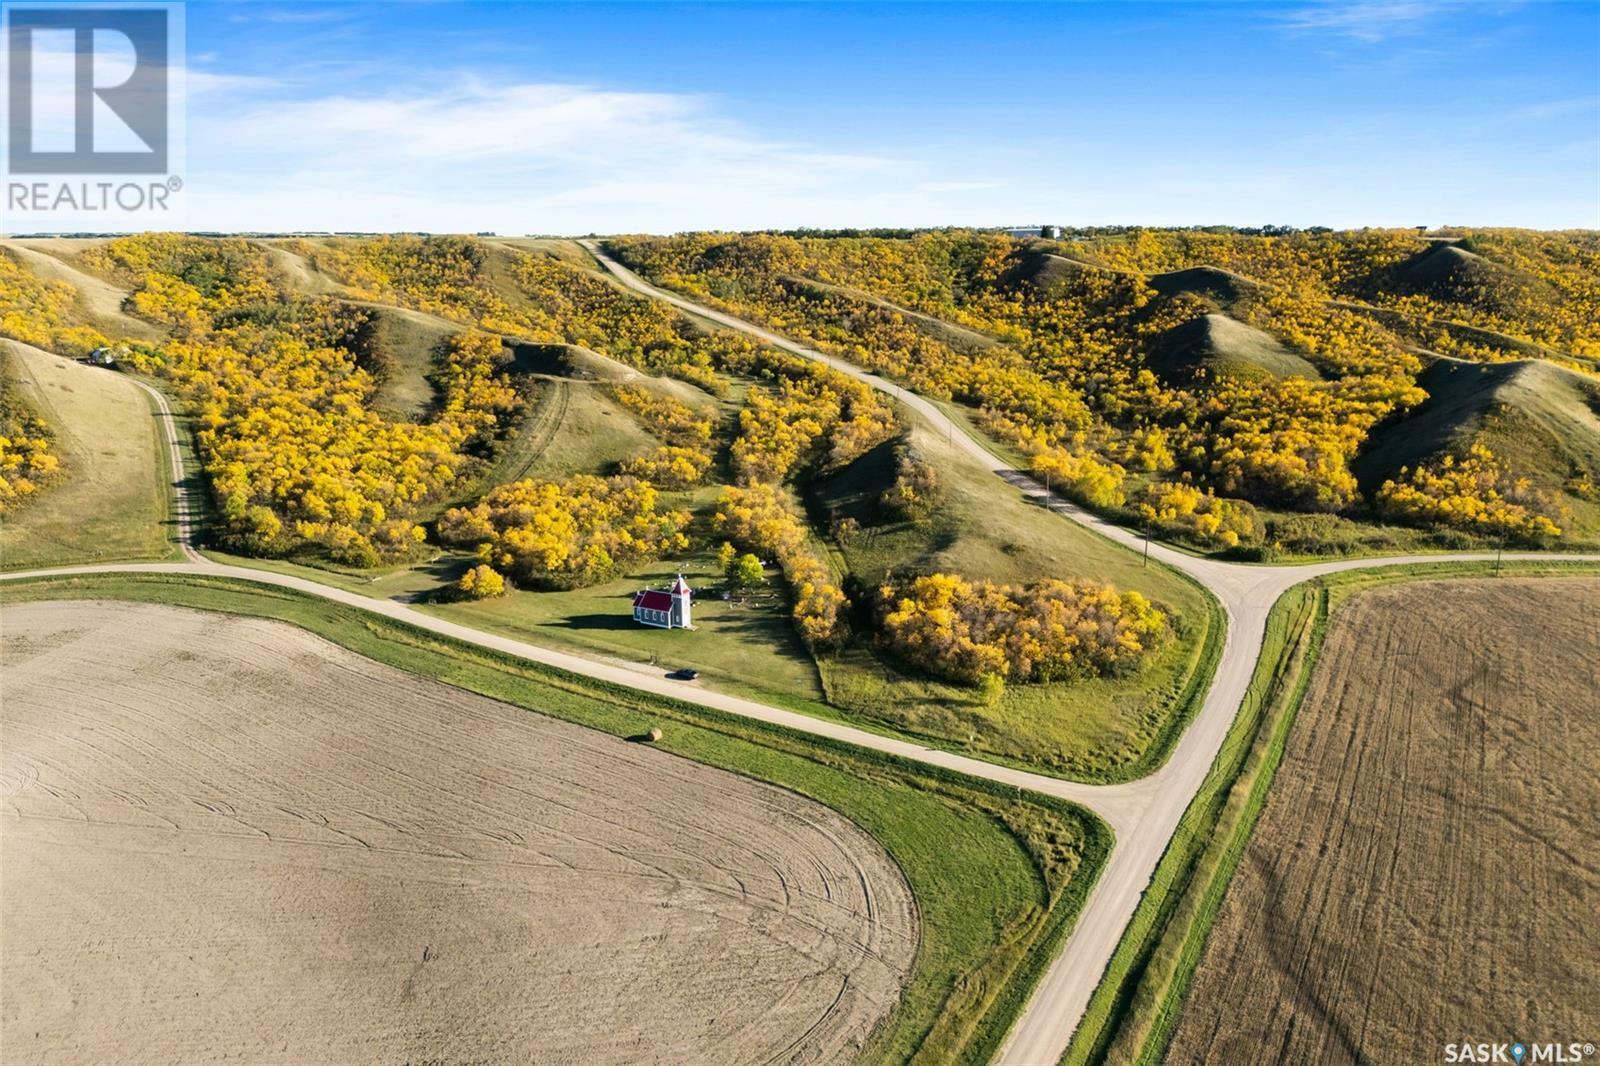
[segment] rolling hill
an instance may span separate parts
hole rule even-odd
[[[1200,265],[1147,276],[1147,283],[1160,294],[1167,296],[1190,294],[1208,297],[1226,306],[1259,288],[1261,284],[1241,275],[1217,267]]]
[[[1297,377],[1320,379],[1321,375],[1313,364],[1288,348],[1271,335],[1220,313],[1204,315],[1171,329],[1157,339],[1148,359],[1149,368],[1165,381],[1175,384],[1185,384],[1202,379],[1255,379]]]
[[[1411,412],[1376,431],[1352,468],[1364,490],[1370,491],[1405,467],[1415,467],[1449,453],[1460,453],[1475,443],[1486,445],[1504,467],[1549,494],[1570,511],[1569,522],[1578,530],[1593,533],[1600,525],[1600,505],[1572,488],[1578,483],[1600,484],[1600,381],[1539,360],[1483,364],[1440,357],[1417,378],[1430,397]]]
[[[1394,293],[1426,295],[1442,302],[1488,311],[1510,317],[1524,316],[1553,301],[1557,296],[1547,284],[1514,268],[1491,260],[1450,242],[1436,242],[1429,248],[1398,263],[1382,276],[1383,287]]]

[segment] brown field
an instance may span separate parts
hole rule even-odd
[[[1592,1040],[1600,1027],[1600,955],[1593,946],[1600,887],[1600,579],[1443,580],[1360,592],[1335,611],[1323,653],[1262,815],[1205,949],[1170,1049],[1171,1063],[1405,1063],[1442,1061],[1446,1042]]]
[[[832,1062],[847,1059],[895,1004],[917,948],[915,908],[904,878],[876,842],[837,813],[782,790],[377,665],[285,624],[148,605],[81,602],[8,606],[4,615],[0,852],[0,1035],[5,1061],[548,1062]]]

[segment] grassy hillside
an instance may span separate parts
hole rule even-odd
[[[60,475],[35,498],[8,514],[0,529],[0,569],[24,569],[78,563],[170,558],[177,552],[169,537],[167,470],[164,447],[159,448],[155,412],[147,396],[127,378],[111,370],[92,367],[12,341],[0,340],[10,355],[0,367],[18,394],[51,429],[62,465]]]
[[[1551,495],[1569,515],[1576,534],[1592,536],[1600,532],[1600,499],[1589,486],[1600,485],[1600,381],[1539,360],[1481,364],[1439,358],[1420,375],[1417,383],[1429,393],[1425,402],[1377,432],[1352,467],[1365,484],[1375,486],[1405,468],[1430,463],[1447,454],[1463,454],[1473,444],[1483,444],[1508,468],[1527,477],[1535,488]]]
[[[1155,341],[1147,365],[1162,379],[1171,382],[1192,382],[1202,379],[1252,379],[1298,377],[1317,380],[1323,377],[1311,362],[1290,350],[1273,336],[1219,313],[1211,313],[1190,320],[1165,332]]]
[[[127,288],[83,270],[76,258],[84,251],[104,242],[97,240],[58,238],[0,241],[0,247],[15,257],[38,278],[47,282],[59,282],[71,286],[76,293],[77,314],[76,321],[99,330],[111,339],[155,340],[163,335],[159,328],[126,312],[123,306],[129,294]]]
[[[1551,286],[1521,270],[1481,256],[1454,242],[1440,241],[1394,265],[1382,278],[1372,283],[1376,292],[1426,296],[1440,301],[1497,315],[1530,318],[1550,309],[1557,301],[1557,294]]]
[[[290,242],[263,241],[262,245],[267,251],[273,266],[293,290],[308,295],[343,295],[346,291],[344,286],[319,270],[305,255],[283,245]]]
[[[371,401],[374,408],[394,419],[417,420],[426,417],[439,396],[432,381],[440,346],[460,329],[432,317],[405,309],[386,306],[369,306],[372,314],[370,330],[357,361],[374,373],[379,382]]]
[[[1188,294],[1205,296],[1224,305],[1230,304],[1259,289],[1259,283],[1235,273],[1212,266],[1202,265],[1150,275],[1147,280],[1151,288],[1165,296]]]

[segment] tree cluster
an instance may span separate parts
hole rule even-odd
[[[0,515],[32,497],[58,475],[60,466],[50,427],[21,401],[10,378],[9,358],[0,358]]]
[[[438,522],[439,537],[446,543],[476,549],[481,560],[525,586],[550,589],[574,588],[606,581],[627,566],[687,549],[689,543],[685,532],[691,516],[686,511],[660,509],[657,489],[645,481],[624,476],[606,478],[581,475],[564,480],[523,480],[499,486],[474,506],[449,509]]]
[[[521,402],[503,374],[505,358],[497,336],[464,331],[443,346],[436,375],[443,397],[435,417],[424,424],[389,420],[369,406],[374,380],[339,341],[352,326],[348,304],[297,297],[276,282],[264,250],[238,239],[206,240],[166,233],[116,239],[85,253],[91,266],[132,283],[134,312],[172,329],[175,339],[155,347],[138,347],[129,359],[136,367],[171,379],[196,419],[201,463],[210,480],[226,543],[250,554],[277,555],[315,544],[348,565],[369,566],[411,551],[425,538],[417,516],[477,464],[473,455]]]
[[[1258,542],[1263,534],[1262,524],[1253,507],[1245,502],[1217,497],[1210,490],[1179,482],[1161,482],[1148,485],[1138,502],[1138,513],[1150,528],[1211,548],[1227,549]]]
[[[1003,585],[946,574],[920,576],[905,587],[887,586],[879,590],[883,640],[895,653],[935,675],[974,685],[989,674],[1009,681],[1040,682],[1125,673],[1135,668],[1168,636],[1167,616],[1136,591],[1120,592],[1111,586],[1089,581],[1048,581],[1022,586]]]
[[[1506,474],[1488,447],[1475,443],[1461,457],[1446,454],[1433,467],[1402,468],[1399,478],[1386,481],[1377,492],[1377,505],[1381,514],[1407,523],[1450,527],[1537,544],[1560,537],[1562,529],[1544,512],[1550,503],[1531,487],[1528,480]]]
[[[773,558],[783,573],[793,595],[792,617],[799,632],[810,648],[834,647],[846,638],[848,601],[833,579],[831,571],[810,545],[806,524],[772,484],[756,484],[746,487],[731,486],[723,490],[711,523],[716,532],[741,548]]]

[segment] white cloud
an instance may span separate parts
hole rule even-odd
[[[996,181],[966,181],[909,158],[841,151],[759,135],[719,114],[715,99],[692,94],[625,91],[576,84],[538,83],[491,84],[479,78],[461,78],[438,86],[371,95],[344,94],[295,99],[247,85],[232,93],[196,96],[189,120],[188,224],[195,229],[493,229],[503,232],[572,232],[809,224],[848,218],[858,223],[943,220],[962,195],[1001,187]]]
[[[1350,38],[1365,43],[1379,43],[1393,37],[1418,33],[1448,5],[1432,0],[1359,0],[1351,3],[1322,3],[1285,11],[1273,12],[1269,16],[1291,32]]]
[[[930,193],[951,193],[991,189],[1003,187],[1004,183],[995,181],[968,180],[958,181],[933,181],[921,183],[918,187],[918,191]]]

